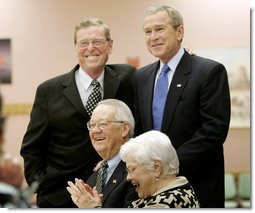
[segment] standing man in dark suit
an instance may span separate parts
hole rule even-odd
[[[230,97],[227,73],[225,67],[221,64],[215,61],[188,54],[181,46],[184,33],[184,29],[183,20],[179,12],[174,9],[167,6],[150,7],[145,13],[143,25],[147,47],[151,54],[160,59],[159,60],[138,70],[135,74],[134,78],[135,100],[136,136],[152,129],[158,129],[169,136],[177,152],[180,162],[180,174],[187,177],[194,189],[202,208],[211,207],[220,208],[224,207],[224,159],[223,144],[226,138],[228,132],[230,119]],[[156,94],[157,82],[159,78],[160,72],[165,63],[168,65],[167,80],[167,85],[164,102],[160,102]],[[165,92],[161,89],[161,95]]]
[[[66,182],[75,178],[87,179],[98,161],[99,156],[91,144],[88,131],[86,124],[90,119],[90,112],[85,109],[90,94],[93,88],[92,80],[96,80],[100,83],[99,90],[103,99],[114,98],[122,100],[132,109],[133,103],[132,79],[135,68],[128,65],[106,65],[109,55],[112,50],[112,46],[113,42],[110,35],[109,27],[100,20],[95,18],[83,20],[75,27],[74,38],[75,48],[79,64],[75,66],[71,72],[62,75],[46,81],[39,86],[37,90],[29,124],[23,139],[21,150],[21,155],[24,159],[26,181],[29,185],[37,180],[40,184],[37,193],[37,203],[38,207],[45,207],[52,208],[57,207],[62,208],[75,207],[66,188]]]
[[[128,106],[122,101],[114,99],[108,99],[100,102],[92,113],[91,120],[86,124],[90,132],[91,143],[97,152],[108,166],[106,170],[106,181],[101,192],[100,193],[100,188],[96,187],[97,180],[100,170],[92,174],[85,183],[81,180],[75,180],[75,184],[70,181],[69,180],[67,188],[71,195],[73,202],[80,208],[94,208],[98,207],[107,208],[124,208],[129,206],[133,200],[138,199],[138,195],[135,190],[135,186],[131,182],[127,181],[127,177],[126,164],[121,159],[119,155],[120,147],[125,143],[133,136],[135,123],[132,113]],[[88,194],[86,190],[90,192]]]

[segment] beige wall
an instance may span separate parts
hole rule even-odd
[[[141,28],[141,21],[144,10],[152,4],[168,4],[179,10],[183,15],[185,26],[185,36],[183,45],[195,50],[201,48],[224,47],[250,47],[249,0],[167,0],[79,0],[0,0],[0,38],[12,38],[12,84],[0,86],[4,96],[6,104],[12,104],[33,103],[36,87],[44,80],[69,71],[76,63],[73,45],[73,28],[83,17],[98,17],[102,19],[110,26],[114,43],[113,52],[108,63],[126,63],[126,57],[139,57],[141,66],[156,60],[147,51],[145,45]],[[241,129],[230,129],[225,146],[226,170],[247,170],[250,166],[250,128]],[[19,148],[29,120],[29,115],[14,115],[8,117],[6,128],[6,149],[19,157]]]

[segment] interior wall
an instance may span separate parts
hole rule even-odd
[[[33,103],[36,87],[42,82],[57,75],[67,72],[73,68],[77,62],[74,51],[73,38],[73,28],[82,19],[86,17],[99,17],[109,25],[114,43],[113,52],[110,57],[109,63],[126,63],[126,57],[140,57],[140,67],[156,60],[146,49],[141,24],[144,10],[149,6],[155,4],[166,4],[174,7],[182,13],[184,19],[185,31],[183,46],[188,47],[195,51],[200,48],[223,47],[250,47],[250,13],[249,0],[215,0],[211,1],[205,0],[131,0],[127,1],[117,0],[77,0],[73,1],[67,0],[0,0],[0,38],[11,38],[12,46],[12,84],[1,85],[1,91],[4,97],[5,104],[20,103]],[[225,148],[226,170],[248,170],[250,166],[250,127],[230,129]],[[18,157],[21,142],[29,120],[29,114],[23,115],[10,115],[6,124],[6,149]]]

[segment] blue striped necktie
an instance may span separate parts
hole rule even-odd
[[[153,128],[157,130],[161,130],[162,121],[163,117],[164,110],[166,98],[168,93],[168,72],[170,69],[167,64],[164,64],[164,65],[158,77],[157,82],[155,86],[153,101],[152,109],[153,117]]]

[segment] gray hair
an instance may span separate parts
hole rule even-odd
[[[110,29],[103,21],[97,18],[86,18],[88,19],[81,20],[81,22],[80,23],[76,25],[74,32],[74,44],[78,43],[77,42],[77,33],[79,30],[84,28],[84,29],[88,28],[92,26],[102,26],[104,30],[105,34],[106,40],[110,41],[111,40]]]
[[[179,160],[176,151],[173,146],[168,136],[161,132],[156,130],[151,130],[131,139],[120,147],[120,156],[123,161],[126,162],[127,157],[130,153],[137,164],[146,166],[148,169],[152,169],[154,164],[155,160],[159,160],[162,162],[163,168],[162,176],[164,176],[172,174],[177,175],[179,172]]]
[[[122,101],[115,99],[107,99],[100,101],[97,105],[97,106],[101,105],[105,105],[114,107],[116,111],[114,116],[117,121],[122,121],[128,123],[130,126],[129,136],[130,138],[133,137],[134,133],[135,121],[132,113],[129,107]]]
[[[181,15],[177,10],[173,8],[168,6],[163,5],[161,6],[152,6],[150,7],[145,11],[144,18],[148,15],[154,14],[160,11],[165,11],[168,15],[170,23],[170,25],[176,30],[181,25],[183,25],[183,19]]]

